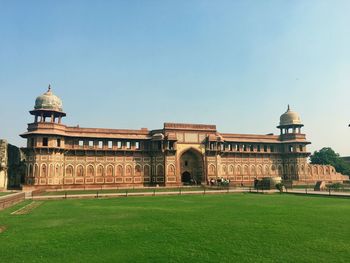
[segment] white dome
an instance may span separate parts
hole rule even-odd
[[[280,116],[280,126],[297,125],[302,125],[302,123],[300,117],[298,113],[291,110],[290,109],[289,105],[288,104],[288,108],[286,112]]]
[[[35,103],[34,109],[37,110],[42,109],[47,110],[51,110],[58,111],[62,112],[63,110],[62,104],[62,100],[58,97],[52,93],[50,85],[47,92],[46,92],[42,95],[37,97]]]

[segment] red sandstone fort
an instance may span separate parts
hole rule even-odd
[[[308,141],[301,130],[303,126],[299,115],[288,107],[287,111],[281,115],[278,127],[281,135],[260,135],[220,133],[214,125],[167,123],[160,129],[154,130],[143,129],[135,130],[70,127],[63,124],[62,118],[66,116],[62,107],[62,101],[50,89],[36,99],[34,109],[30,111],[35,122],[28,124],[28,131],[20,135],[27,140],[27,147],[23,149],[25,156],[25,188],[69,188],[106,185],[111,186],[147,186],[151,185],[178,186],[185,184],[207,184],[210,180],[220,178],[228,179],[232,185],[251,185],[255,179],[266,177],[280,177],[286,182],[303,182],[313,183],[320,180],[332,182],[346,180],[346,177],[336,172],[334,167],[326,165],[312,165],[307,162],[307,158],[310,154],[307,150]]]

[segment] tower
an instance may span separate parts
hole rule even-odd
[[[288,180],[306,180],[306,174],[307,157],[311,154],[306,151],[306,145],[311,143],[306,140],[306,136],[301,132],[301,128],[304,126],[301,121],[300,117],[298,113],[291,110],[289,104],[287,110],[287,111],[280,116],[280,124],[276,127],[280,129],[281,152],[283,153],[283,179]]]
[[[47,92],[37,97],[35,101],[34,109],[30,111],[30,114],[34,116],[34,122],[29,124],[28,127],[27,132],[21,135],[22,137],[27,139],[27,147],[25,148],[27,172],[26,173],[26,185],[40,185],[53,184],[62,181],[64,156],[64,148],[65,144],[64,139],[64,132],[65,126],[61,122],[66,115],[63,111],[62,100],[53,93],[49,85]]]

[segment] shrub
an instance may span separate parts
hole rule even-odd
[[[340,183],[335,183],[328,185],[327,188],[333,190],[339,190],[342,186],[342,184]]]
[[[284,186],[284,184],[283,183],[279,183],[275,185],[276,189],[277,189],[281,192],[283,192]]]

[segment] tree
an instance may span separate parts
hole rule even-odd
[[[350,164],[349,164],[342,159],[339,154],[335,152],[332,148],[328,147],[323,147],[320,151],[316,151],[310,156],[311,164],[331,165],[335,168],[337,172],[348,175],[350,175]]]

